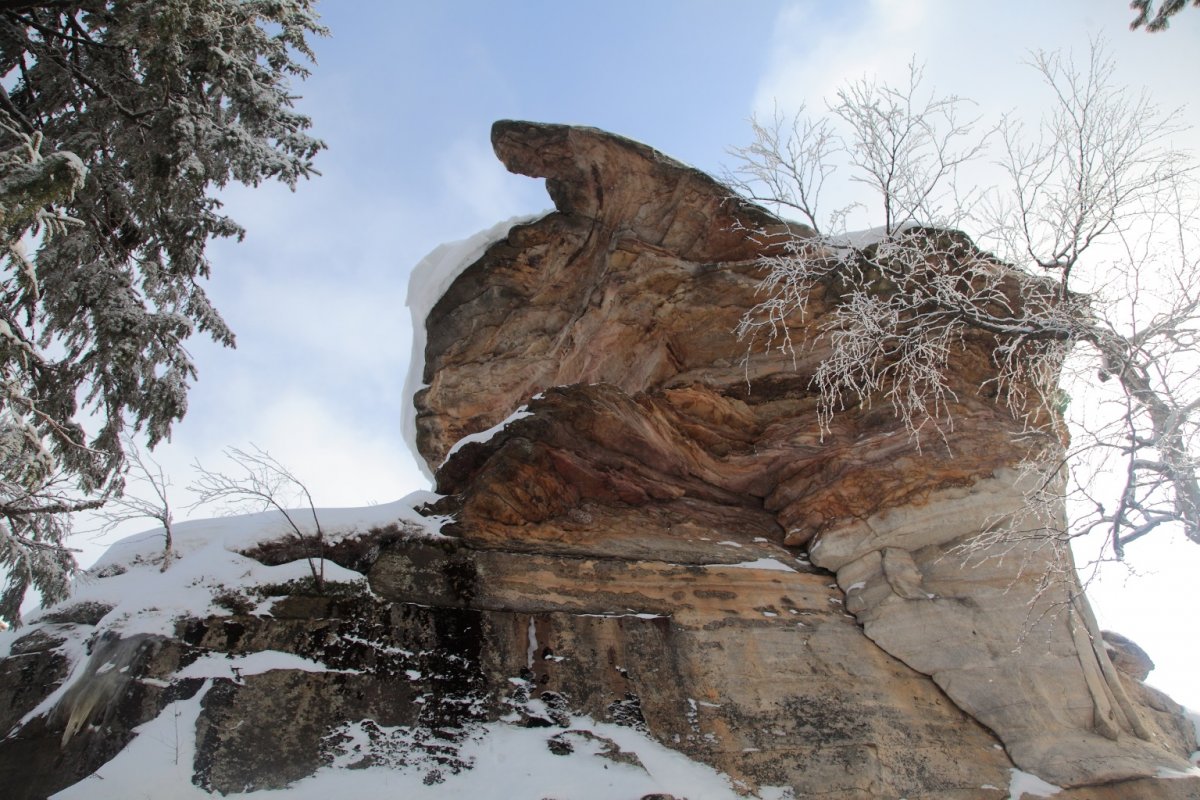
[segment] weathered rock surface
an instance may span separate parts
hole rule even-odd
[[[988,338],[968,339],[953,376],[956,426],[950,441],[917,447],[887,408],[847,408],[822,436],[809,379],[825,347],[813,333],[831,298],[814,296],[808,319],[791,322],[796,355],[748,353],[731,331],[756,298],[756,259],[785,222],[735,200],[714,180],[637,143],[591,129],[502,121],[492,131],[496,152],[512,171],[545,179],[557,211],[514,229],[458,277],[428,318],[425,387],[416,397],[418,442],[444,496],[425,513],[450,516],[440,540],[392,527],[329,550],[327,556],[367,576],[369,586],[333,596],[299,586],[245,586],[222,600],[229,613],[181,620],[174,637],[130,640],[106,634],[106,608],[46,620],[14,643],[0,688],[0,797],[41,798],[95,770],[126,743],[134,727],[186,698],[201,698],[193,779],[220,793],[283,786],[343,758],[346,742],[369,739],[374,747],[353,764],[420,767],[433,784],[468,766],[459,753],[473,726],[502,719],[555,731],[545,744],[556,755],[595,745],[615,764],[632,765],[637,757],[572,726],[573,713],[627,725],[730,776],[741,792],[786,786],[795,798],[1006,798],[1014,767],[1065,787],[1064,800],[1173,800],[1200,797],[1199,779],[1155,780],[1161,769],[1187,772],[1196,741],[1177,704],[1148,687],[1136,647],[1102,639],[1061,551],[1011,539],[1003,560],[976,548],[965,561],[958,547],[984,531],[1016,523],[1024,501],[1012,420],[980,389],[992,374]],[[203,659],[272,651],[304,657],[327,671],[284,669],[201,681],[186,670]],[[47,713],[21,723],[68,675],[60,644],[92,638],[86,669],[98,675]],[[447,456],[461,437],[493,427],[523,404],[529,414]],[[268,564],[303,558],[304,547],[279,545],[250,553]]]
[[[995,341],[982,334],[968,340],[953,367],[955,429],[947,441],[918,447],[888,408],[847,408],[823,437],[816,423],[811,377],[825,343],[815,332],[837,289],[810,298],[807,317],[788,321],[796,355],[751,354],[729,334],[757,299],[754,260],[784,223],[733,200],[711,180],[635,143],[591,130],[499,122],[492,131],[496,152],[512,171],[546,179],[558,213],[515,230],[461,275],[430,315],[424,392],[417,396],[419,445],[433,466],[459,437],[494,425],[523,403],[534,413],[498,435],[476,474],[452,463],[439,476],[439,490],[463,496],[459,520],[464,534],[525,543],[562,539],[567,522],[588,503],[629,519],[657,515],[689,505],[729,520],[774,517],[782,544],[807,548],[814,564],[833,571],[866,635],[891,655],[933,679],[961,709],[996,733],[1017,765],[1063,786],[1094,784],[1186,768],[1190,742],[1177,738],[1174,722],[1132,698],[1105,649],[1065,551],[1044,539],[1012,537],[963,551],[981,532],[1021,526],[1028,477],[1021,478],[1017,423],[987,393]],[[606,519],[600,531],[642,526]]]

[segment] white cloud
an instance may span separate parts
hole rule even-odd
[[[791,2],[781,10],[768,46],[767,67],[754,93],[754,110],[768,114],[776,101],[781,109],[794,111],[803,102],[816,111],[847,81],[869,76],[896,81],[912,58],[927,65],[928,86],[972,98],[988,113],[1028,105],[1039,80],[1031,70],[1021,65],[1036,50],[1086,52],[1090,39],[1103,35],[1116,56],[1122,76],[1133,86],[1151,86],[1164,105],[1176,106],[1194,99],[1192,76],[1200,69],[1200,50],[1191,45],[1200,22],[1180,14],[1180,30],[1157,36],[1127,30],[1131,12],[1121,3],[1098,4],[1089,0],[1065,0],[1051,4],[1030,0],[983,4],[948,0],[869,0],[861,13],[835,18],[821,17],[827,7],[805,2]]]
[[[774,27],[769,47],[768,68],[755,93],[754,110],[760,114],[770,114],[776,105],[785,113],[793,112],[803,105],[814,111],[823,110],[825,101],[833,98],[838,88],[847,80],[875,74],[885,75],[897,65],[903,67],[928,34],[930,1],[871,0],[865,13],[833,21],[819,17],[829,6],[802,2],[789,4],[781,12]]]
[[[310,395],[292,394],[278,398],[260,412],[254,426],[257,444],[270,451],[281,461],[294,470],[298,477],[319,476],[320,482],[310,487],[316,502],[323,506],[358,506],[391,501],[420,488],[427,488],[426,482],[409,458],[397,424],[390,431],[382,432],[346,418],[320,398]]]
[[[455,209],[454,215],[464,227],[459,238],[475,233],[504,219],[545,208],[548,202],[541,182],[515,176],[508,172],[485,141],[473,138],[456,140],[440,155],[439,162],[447,207]]]
[[[353,405],[321,391],[321,387],[281,386],[266,394],[258,393],[258,383],[248,380],[229,393],[209,391],[204,398],[210,408],[202,421],[182,429],[167,449],[163,464],[190,478],[189,466],[194,459],[211,468],[220,464],[225,447],[246,447],[252,443],[270,452],[307,484],[316,502],[323,506],[356,506],[389,501],[428,485],[409,455],[400,431],[398,408],[383,425],[377,415],[353,416],[348,407]]]
[[[401,301],[405,290],[400,270],[376,272],[361,279],[344,271],[304,271],[285,281],[260,272],[247,271],[239,282],[237,297],[228,298],[228,314],[239,317],[234,326],[250,340],[240,348],[244,353],[256,350],[298,360],[290,364],[285,360],[277,366],[283,370],[331,369],[335,373],[357,373],[363,380],[380,371],[403,373],[408,359],[411,327]]]

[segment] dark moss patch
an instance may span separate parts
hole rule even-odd
[[[396,542],[414,538],[425,538],[425,531],[412,523],[398,521],[384,526],[374,527],[359,535],[343,538],[333,542],[312,536],[300,537],[293,536],[262,543],[240,553],[267,566],[277,566],[308,558],[323,558],[345,568],[364,573],[375,563],[382,549]]]
[[[214,605],[227,610],[234,614],[248,614],[254,609],[254,603],[243,593],[232,590],[225,590],[213,596],[213,601]]]
[[[40,623],[95,625],[112,610],[113,606],[98,602],[83,602],[58,609],[53,609],[44,613],[39,619]]]
[[[284,597],[313,596],[325,598],[358,598],[366,594],[367,590],[364,582],[356,581],[333,581],[323,580],[319,582],[310,575],[303,578],[276,584],[264,584],[253,587],[252,591],[264,599],[270,597]]]

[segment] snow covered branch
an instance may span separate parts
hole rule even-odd
[[[825,354],[812,375],[824,430],[843,409],[885,399],[915,438],[932,429],[945,438],[953,428],[956,394],[949,381],[951,362],[969,341],[986,342],[996,370],[990,385],[977,387],[1008,407],[1030,447],[1030,468],[1047,476],[1040,486],[1059,487],[1058,476],[1069,475],[1067,488],[1053,488],[1056,503],[1066,492],[1076,517],[1067,531],[1043,521],[1029,528],[1051,538],[1105,530],[1118,558],[1127,544],[1163,527],[1175,527],[1200,544],[1200,486],[1197,481],[1196,437],[1200,434],[1200,261],[1200,193],[1193,159],[1173,145],[1181,129],[1147,97],[1119,87],[1114,63],[1096,42],[1081,67],[1057,54],[1036,54],[1030,62],[1049,90],[1051,109],[1034,130],[1009,117],[998,124],[1000,186],[984,195],[959,191],[959,169],[981,158],[986,140],[959,112],[964,100],[923,94],[919,68],[899,88],[863,80],[841,91],[827,119],[754,127],[754,144],[732,151],[748,195],[800,213],[809,227],[761,259],[763,300],[744,315],[738,333],[755,346],[795,353],[790,331],[805,320],[814,294],[837,300],[814,324]],[[830,235],[831,222],[818,217],[821,190],[835,170],[828,157],[844,146],[850,181],[867,186],[879,201],[885,225],[862,234]],[[985,253],[962,230],[973,230]]]
[[[317,590],[323,590],[324,551],[324,536],[315,504],[305,484],[271,455],[252,444],[249,451],[231,447],[224,452],[237,470],[235,474],[206,469],[198,462],[194,463],[199,477],[188,487],[198,498],[192,507],[217,503],[230,513],[274,510],[279,513],[292,533],[301,543],[310,542],[314,551],[307,558]],[[308,533],[298,514],[305,513],[284,505],[297,496],[302,499],[312,519],[312,530]]]
[[[228,347],[235,337],[202,288],[212,268],[205,250],[214,239],[242,237],[243,228],[223,214],[215,193],[233,180],[252,187],[271,178],[292,186],[315,173],[313,160],[325,144],[309,134],[310,119],[296,110],[293,80],[306,78],[313,55],[307,37],[324,35],[312,0],[245,2],[241,0],[183,0],[168,2],[0,2],[0,221],[0,439],[13,445],[0,454],[0,482],[9,496],[47,494],[42,482],[50,474],[73,479],[70,488],[59,485],[32,512],[6,518],[20,532],[0,534],[39,542],[58,541],[69,529],[63,521],[35,521],[35,515],[60,516],[82,503],[118,495],[127,465],[123,442],[136,433],[152,448],[183,417],[196,371],[185,342],[197,331]],[[73,567],[67,548],[59,547],[63,560],[38,566],[60,571],[44,580],[51,601]],[[15,538],[0,542],[0,571],[25,551]],[[32,508],[0,498],[9,510]],[[33,585],[18,576],[9,587]],[[0,601],[0,613],[20,607]]]
[[[143,519],[152,520],[162,526],[164,537],[162,571],[167,571],[174,555],[173,528],[173,513],[168,494],[171,483],[158,462],[131,443],[126,448],[129,465],[122,493],[112,499],[96,513],[103,522],[102,529],[107,532],[126,522]]]

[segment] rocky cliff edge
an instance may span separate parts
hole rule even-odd
[[[492,130],[496,153],[512,171],[544,179],[557,210],[497,234],[442,293],[425,322],[423,387],[415,396],[416,440],[440,493],[324,523],[325,541],[281,535],[265,517],[179,535],[181,554],[164,572],[153,532],[102,563],[71,600],[6,638],[0,699],[0,795],[15,797],[122,797],[175,764],[174,797],[291,787],[292,796],[327,796],[331,784],[364,797],[400,786],[412,796],[596,797],[922,798],[960,800],[1052,792],[1078,800],[1200,797],[1190,762],[1195,736],[1176,703],[1141,683],[1147,665],[1127,643],[1104,644],[1064,553],[1033,539],[961,558],[960,544],[1019,522],[1024,498],[1016,424],[986,394],[992,344],[983,336],[967,340],[952,376],[957,424],[947,443],[919,448],[887,408],[847,408],[821,433],[810,378],[825,346],[814,331],[831,298],[812,296],[806,319],[789,321],[796,354],[749,351],[731,332],[757,296],[758,259],[782,235],[805,231],[734,199],[714,180],[637,143],[592,129],[502,121]],[[175,607],[153,580],[197,593]],[[146,750],[154,741],[173,741],[173,754]],[[130,587],[142,587],[142,600],[121,600]],[[311,579],[312,563],[328,576],[320,586]]]

